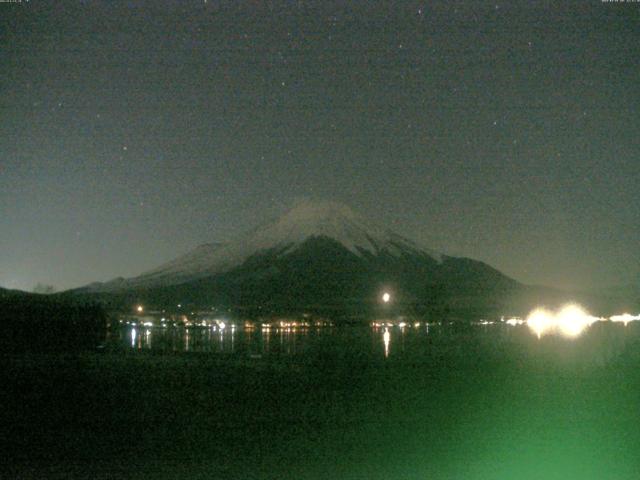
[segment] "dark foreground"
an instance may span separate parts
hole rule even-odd
[[[354,332],[336,333],[331,342],[314,347],[303,355],[280,356],[218,355],[199,353],[109,352],[108,353],[3,355],[0,376],[1,478],[266,479],[635,479],[640,468],[640,332],[630,325],[602,328],[572,342],[553,338],[533,339],[525,332],[441,332],[440,337],[415,337],[424,347],[387,358],[355,347]]]

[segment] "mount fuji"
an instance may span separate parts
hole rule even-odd
[[[412,305],[416,310],[439,312],[446,310],[476,308],[481,302],[483,311],[498,298],[518,289],[519,283],[482,262],[440,254],[370,221],[344,205],[332,202],[307,202],[299,204],[279,218],[244,234],[231,243],[206,243],[182,256],[136,277],[91,284],[74,292],[125,301],[136,299],[159,305],[190,304],[196,306],[223,305],[252,312],[342,311],[362,311],[377,305],[381,290],[392,291],[397,304]]]

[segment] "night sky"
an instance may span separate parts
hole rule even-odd
[[[284,211],[300,198],[337,200],[417,241],[447,253],[480,259],[521,281],[563,287],[600,287],[640,281],[640,3],[604,3],[599,0],[527,2],[287,2],[150,1],[146,2],[24,2],[0,4],[0,286],[30,290],[38,281],[63,289],[120,276],[134,276],[206,242],[225,241]]]

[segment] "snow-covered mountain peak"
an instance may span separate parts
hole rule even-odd
[[[399,248],[408,248],[412,250],[422,250],[414,243],[364,218],[345,205],[334,202],[312,202],[306,201],[298,204],[275,221],[255,230],[250,238],[250,242],[256,250],[296,245],[311,237],[327,237],[336,241],[354,253],[359,254],[363,251],[374,253],[384,250],[394,254]]]
[[[308,239],[320,237],[326,237],[338,243],[356,255],[361,256],[367,252],[373,255],[384,254],[398,256],[405,254],[427,255],[439,261],[440,255],[422,247],[407,239],[362,217],[347,206],[334,202],[317,202],[303,201],[274,221],[261,226],[225,244],[214,243],[201,245],[190,252],[146,273],[120,283],[120,287],[141,287],[176,284],[195,279],[227,272],[243,264],[248,258],[262,253],[277,251],[281,255],[294,251]]]

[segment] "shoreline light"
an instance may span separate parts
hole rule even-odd
[[[527,317],[526,323],[530,330],[539,338],[548,334],[559,334],[568,338],[575,338],[585,331],[591,325],[596,322],[604,319],[592,316],[583,308],[576,304],[567,304],[558,311],[554,312],[541,308],[533,310]]]
[[[526,322],[528,327],[536,334],[538,338],[547,334],[552,333],[555,326],[552,313],[544,309],[536,309],[528,315]]]
[[[505,323],[512,326],[520,325],[526,323],[524,322],[526,321],[516,317],[515,317],[505,320]]]
[[[590,315],[583,309],[577,305],[568,305],[559,312],[557,316],[558,327],[561,334],[567,337],[573,338],[578,336],[588,327],[599,319]]]
[[[634,321],[640,321],[640,315],[635,316],[628,313],[623,313],[625,314],[610,316],[609,321],[622,323],[626,326],[629,322]]]

